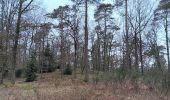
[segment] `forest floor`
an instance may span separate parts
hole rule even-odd
[[[88,82],[83,82],[81,74],[76,76],[79,77],[75,80],[73,80],[72,76],[64,76],[62,80],[59,76],[58,76],[56,72],[52,73],[47,73],[43,74],[40,78],[40,74],[36,81],[32,82],[24,82],[22,79],[18,80],[14,86],[9,83],[10,82],[5,82],[4,85],[0,85],[0,100],[170,100],[170,97],[166,96],[162,96],[159,92],[154,89],[150,89],[149,86],[147,86],[141,83],[137,90],[134,87],[130,81],[119,82],[105,81],[96,83],[92,81]]]

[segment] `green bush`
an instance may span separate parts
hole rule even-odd
[[[48,43],[47,45],[44,52],[43,51],[44,58],[42,68],[43,66],[43,72],[49,72],[47,73],[54,72],[56,68],[55,66],[55,62],[52,51],[50,50],[50,46]]]
[[[54,61],[51,61],[48,66],[48,72],[54,72],[56,69],[56,65]]]
[[[3,77],[6,78],[9,76],[9,70],[5,69],[7,70],[4,70]]]
[[[123,71],[123,67],[119,67],[121,68],[116,68],[114,72],[114,79],[118,80],[122,80],[125,79],[126,74],[124,70]]]
[[[99,71],[97,74],[96,76],[95,74],[95,80],[98,81],[104,80],[104,72]]]
[[[15,72],[16,79],[17,78],[21,78],[22,77],[24,73],[24,69],[17,69]]]
[[[67,65],[65,69],[64,70],[64,75],[72,75],[72,70],[70,65]]]
[[[35,80],[36,79],[35,68],[33,67],[36,67],[32,64],[28,64],[25,72],[26,74],[26,82],[31,82]]]
[[[98,72],[97,76],[96,74],[95,76],[95,80],[98,81],[106,81],[113,80],[114,76],[114,73],[112,72]]]
[[[103,78],[105,81],[109,81],[114,79],[114,73],[112,72],[105,72]]]
[[[57,64],[57,69],[60,69],[60,65],[61,67],[60,63],[58,66]]]
[[[40,65],[39,69],[41,69],[42,69],[42,73],[50,73],[55,71],[56,69],[55,65],[52,63],[48,63],[50,64],[45,63],[45,61]],[[38,71],[41,72],[40,70]]]
[[[36,73],[37,69],[36,60],[35,54],[32,54],[30,60],[27,65],[26,68],[25,72],[26,76],[26,82],[31,82],[35,80],[36,78]]]

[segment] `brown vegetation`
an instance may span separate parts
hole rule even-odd
[[[80,79],[81,75],[79,74],[78,76],[79,78],[75,80],[72,79],[72,76],[66,76],[65,75],[63,79],[56,79],[56,73],[51,73],[53,74],[44,74],[43,73],[42,78],[38,78],[37,81],[28,83],[18,80],[16,84],[13,86],[8,83],[5,83],[5,85],[1,85],[0,94],[0,100],[168,100],[167,97],[163,97],[154,89],[152,89],[141,82],[138,82],[138,91],[136,91],[132,81],[114,82],[115,81],[103,82],[99,82],[96,84],[91,80],[91,81],[87,83]]]

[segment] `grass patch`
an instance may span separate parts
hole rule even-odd
[[[93,80],[100,81],[105,81],[112,80],[114,77],[114,73],[112,72],[102,72],[100,71],[96,74],[94,74]]]
[[[11,82],[4,82],[4,83],[0,85],[0,88],[9,88],[14,86],[15,85],[11,84]]]
[[[24,90],[32,90],[33,89],[33,85],[29,83],[24,83],[26,84],[17,84],[17,88],[18,87]]]

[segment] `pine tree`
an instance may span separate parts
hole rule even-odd
[[[170,1],[168,0],[161,0],[159,3],[158,7],[155,11],[155,21],[159,20],[163,20],[164,27],[166,40],[167,57],[168,71],[168,92],[170,89],[170,73],[169,75],[170,71],[170,60],[169,53],[170,55],[169,48],[169,38],[168,33],[169,35],[168,31],[169,33],[168,28],[169,30],[169,23],[168,25],[169,21],[170,5]]]
[[[36,78],[36,66],[37,68],[36,63],[36,58],[35,53],[33,53],[30,58],[30,60],[27,65],[26,68],[26,72],[25,70],[26,74],[26,82],[31,82],[35,80]]]
[[[47,45],[44,52],[44,61],[45,59],[43,67],[48,70],[47,71],[47,72],[51,72],[55,71],[54,64],[53,54],[52,53],[50,49],[50,45],[48,43]]]

